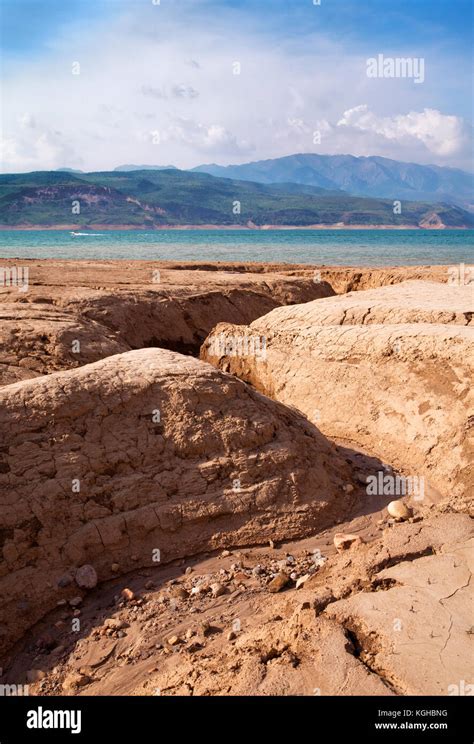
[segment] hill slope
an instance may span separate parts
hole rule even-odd
[[[474,218],[460,208],[443,204],[436,205],[416,202],[402,202],[402,214],[393,214],[393,201],[370,198],[353,197],[340,191],[331,191],[315,186],[290,183],[264,184],[214,177],[210,175],[173,169],[79,174],[67,172],[37,172],[26,174],[0,175],[0,227],[99,226],[106,227],[157,228],[165,226],[196,225],[256,226],[269,225],[307,226],[316,224],[331,225],[375,225],[441,227],[470,227],[474,225]],[[73,205],[80,204],[80,214],[73,212]]]

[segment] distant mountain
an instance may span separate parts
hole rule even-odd
[[[444,201],[460,205],[466,208],[474,209],[474,176],[461,170],[435,166],[428,166],[401,162],[377,156],[361,157],[345,155],[296,154],[278,159],[258,161],[240,165],[219,166],[214,164],[198,166],[194,171],[207,173],[216,176],[265,183],[291,182],[321,187],[327,189],[342,189],[354,195],[395,199],[426,200]]]
[[[142,165],[124,164],[126,165],[121,165],[114,168],[114,171],[119,172],[126,172],[142,170],[168,170],[175,169],[175,166],[171,165],[162,166],[158,165]]]
[[[444,204],[430,204],[419,202],[403,202],[401,214],[394,214],[392,200],[354,197],[339,191],[328,191],[320,187],[294,183],[266,184],[220,178],[205,174],[186,171],[150,169],[141,171],[88,173],[79,175],[60,171],[0,175],[0,227],[52,227],[60,225],[71,227],[131,227],[151,229],[167,226],[194,225],[228,225],[256,227],[266,225],[282,226],[339,225],[380,225],[422,227],[474,227],[474,217],[460,208]],[[73,211],[75,202],[80,204],[80,215]]]

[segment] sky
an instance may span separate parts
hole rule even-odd
[[[1,172],[23,172],[67,167],[89,171],[108,170],[122,164],[174,165],[186,169],[205,163],[234,164],[300,153],[377,155],[400,160],[473,170],[473,78],[472,74],[473,0],[318,0],[252,0],[0,0],[1,52]],[[383,76],[384,68],[377,66],[375,76],[368,75],[368,60],[381,56],[388,75],[392,59],[408,59],[413,68],[411,77]]]

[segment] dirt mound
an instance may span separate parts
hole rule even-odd
[[[149,349],[117,355],[84,367],[6,386],[0,392],[0,500],[2,555],[0,570],[2,645],[3,649],[56,604],[78,594],[77,569],[91,564],[100,581],[140,566],[148,566],[231,544],[252,544],[304,535],[331,524],[350,507],[350,499],[343,489],[351,469],[314,427],[298,414],[254,392],[242,382],[192,358],[163,350]],[[94,584],[85,568],[85,581]]]
[[[217,326],[203,345],[201,356],[222,369],[237,375],[271,397],[298,408],[327,435],[373,454],[409,476],[426,479],[431,498],[443,498],[462,509],[473,483],[472,448],[473,400],[471,387],[474,340],[472,327],[467,326],[472,312],[472,288],[410,282],[398,286],[325,299],[293,307],[277,309],[246,327],[224,324]],[[260,354],[254,354],[258,338]]]

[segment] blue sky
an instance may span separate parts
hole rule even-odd
[[[67,166],[91,169],[113,167],[120,162],[171,163],[185,168],[204,162],[243,162],[302,151],[384,155],[396,159],[472,168],[472,52],[473,6],[472,0],[321,0],[319,7],[310,0],[164,0],[157,6],[147,0],[0,0],[2,26],[3,169],[8,171]],[[407,79],[367,79],[366,58],[376,56],[424,58],[425,78],[420,86]],[[71,65],[80,62],[80,74],[72,76]],[[233,62],[241,63],[240,75],[233,74]]]

